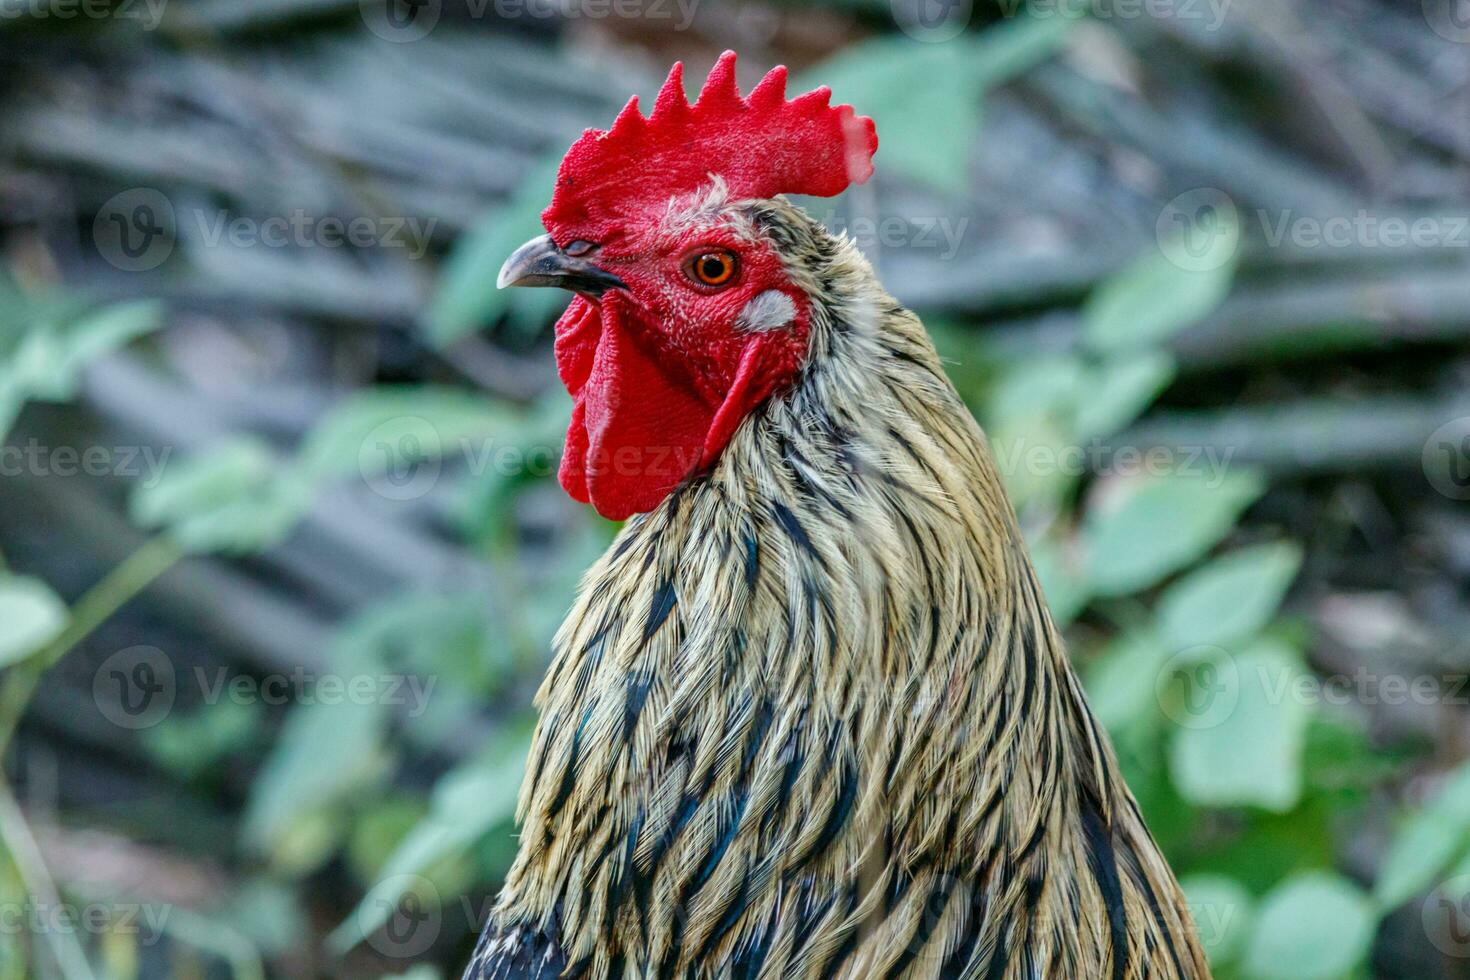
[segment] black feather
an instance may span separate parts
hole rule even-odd
[[[565,957],[557,940],[546,932],[529,926],[514,927],[503,929],[492,919],[482,934],[462,980],[559,980],[565,968]]]

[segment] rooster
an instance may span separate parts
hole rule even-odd
[[[586,578],[556,639],[519,806],[521,847],[466,973],[467,980],[678,978],[988,978],[998,980],[1209,977],[1184,897],[1146,827],[1064,653],[983,435],[952,386],[918,318],[889,297],[853,243],[828,231],[782,195],[833,195],[870,176],[878,141],[871,121],[831,102],[825,87],[788,101],[781,67],[742,97],[728,51],[690,106],[676,64],[647,118],[632,99],[609,131],[588,130],[566,154],[543,223],[550,233],[519,248],[501,270],[500,286],[560,286],[576,294],[555,328],[558,371],[575,402],[558,477],[570,495],[626,526]]]

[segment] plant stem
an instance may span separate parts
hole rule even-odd
[[[170,539],[160,536],[145,543],[100,581],[74,605],[69,625],[55,641],[13,668],[0,688],[0,761],[4,757],[16,729],[45,672],[104,623],[122,607],[178,562],[184,555]]]
[[[0,778],[0,838],[32,900],[44,904],[53,910],[61,909],[61,900],[22,812],[4,780]],[[94,974],[83,950],[71,931],[63,928],[42,928],[41,932],[49,945],[62,975],[68,980],[94,980]]]

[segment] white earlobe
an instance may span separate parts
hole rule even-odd
[[[737,327],[745,331],[762,332],[778,329],[790,323],[796,316],[795,304],[787,294],[778,290],[772,289],[758,294],[746,305],[737,318]]]

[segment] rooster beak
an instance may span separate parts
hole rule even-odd
[[[550,235],[543,235],[522,245],[506,261],[500,271],[497,282],[499,288],[514,286],[556,286],[597,297],[610,288],[626,288],[626,284],[617,276],[582,258],[568,255],[557,246]]]

